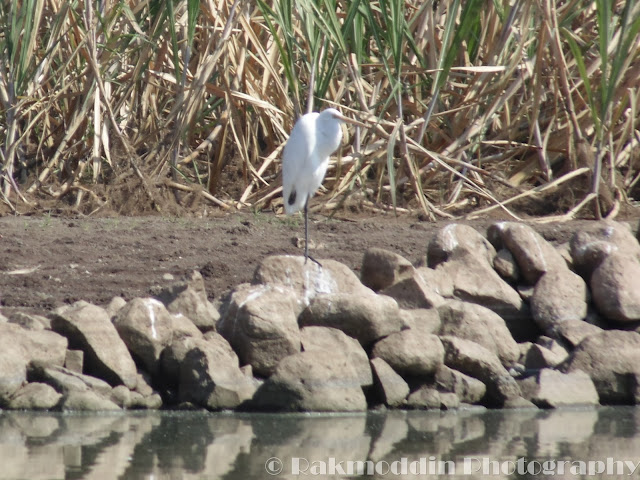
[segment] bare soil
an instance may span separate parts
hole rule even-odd
[[[16,310],[24,310],[43,314],[61,305],[83,300],[105,306],[114,295],[128,299],[148,295],[152,286],[170,284],[194,270],[199,270],[204,278],[210,299],[215,299],[238,284],[251,281],[255,269],[261,260],[270,255],[287,254],[302,255],[303,221],[301,217],[284,217],[269,213],[233,213],[204,218],[146,216],[101,218],[38,216],[7,216],[0,218],[0,310],[5,316]],[[364,252],[370,247],[382,247],[396,252],[417,263],[424,257],[427,244],[437,230],[449,222],[430,223],[421,221],[417,217],[384,215],[338,219],[314,214],[310,232],[316,246],[311,252],[319,260],[330,258],[344,263],[358,274]],[[589,221],[584,220],[558,224],[532,224],[545,238],[556,244],[568,241],[575,230]],[[495,219],[467,223],[483,233]]]

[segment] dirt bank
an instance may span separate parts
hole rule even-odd
[[[147,294],[151,286],[168,284],[195,269],[202,272],[210,298],[216,298],[237,284],[251,280],[255,267],[265,256],[277,254],[301,254],[302,219],[277,216],[271,213],[235,213],[207,218],[122,217],[107,218],[0,217],[0,305],[6,313],[18,308],[41,312],[81,299],[104,306],[115,294],[128,299]],[[381,247],[397,252],[413,262],[418,261],[425,253],[427,243],[436,231],[448,222],[432,223],[421,221],[414,217],[389,215],[340,219],[315,216],[311,229],[312,238],[317,245],[314,255],[317,259],[330,258],[342,262],[358,273],[364,251],[372,247]],[[532,224],[546,239],[556,244],[567,241],[574,230],[588,221],[576,221],[559,224]],[[466,222],[482,233],[494,220]]]

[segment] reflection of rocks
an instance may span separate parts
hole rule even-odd
[[[457,473],[450,478],[462,478],[462,459],[467,458],[486,458],[490,461],[514,462],[522,456],[529,460],[544,458],[560,461],[630,460],[635,466],[640,448],[640,412],[625,408],[602,408],[598,409],[576,409],[507,411],[475,410],[454,412],[375,412],[337,416],[293,415],[280,416],[258,415],[213,415],[196,412],[171,412],[137,415],[64,415],[5,412],[0,416],[0,478],[67,478],[71,472],[84,479],[121,478],[266,478],[265,463],[271,456],[282,460],[283,471],[277,478],[301,478],[290,473],[295,458],[304,469],[304,462],[323,462],[355,468],[356,462],[389,463],[406,458],[407,462],[425,462],[426,468],[438,468],[438,461],[453,460]],[[439,478],[436,471],[424,474],[409,472],[399,478]],[[336,478],[328,472],[322,478]],[[490,475],[501,479],[510,476]]]
[[[18,311],[0,319],[0,407],[44,409],[99,408],[103,400],[105,408],[146,409],[177,406],[182,408],[350,411],[372,408],[467,408],[470,404],[494,407],[533,407],[529,399],[543,408],[594,402],[590,385],[595,385],[599,404],[640,404],[640,334],[640,281],[640,245],[624,224],[607,221],[581,226],[568,243],[555,247],[527,224],[499,221],[488,228],[487,238],[469,225],[450,224],[425,241],[426,256],[416,265],[391,250],[371,249],[364,253],[360,278],[343,263],[328,259],[320,265],[296,256],[270,256],[260,261],[251,283],[239,284],[213,304],[208,300],[202,276],[195,270],[186,280],[165,288],[152,287],[152,298],[114,299],[104,308],[81,301],[50,311],[46,317]],[[580,395],[567,391],[568,380],[580,388]]]

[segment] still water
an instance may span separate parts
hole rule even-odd
[[[0,412],[0,479],[199,479],[380,478],[441,478],[640,478],[640,408],[611,408],[556,410],[509,410],[503,411],[473,410],[453,412],[373,412],[355,415],[283,415],[186,412],[153,412],[106,414],[77,414]]]

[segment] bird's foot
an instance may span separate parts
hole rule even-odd
[[[317,264],[320,268],[322,268],[322,264],[310,255],[307,254],[305,257],[305,266],[308,260],[310,260]]]

